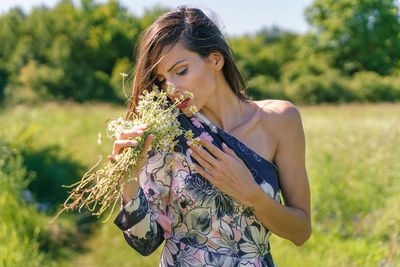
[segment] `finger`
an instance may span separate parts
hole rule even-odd
[[[135,128],[144,130],[148,129],[150,125],[148,124],[141,124],[135,127]]]
[[[109,161],[113,161],[114,159],[112,155],[108,155],[107,158]]]
[[[113,151],[113,157],[120,154],[122,150],[126,147],[134,147],[138,145],[138,142],[134,140],[116,140],[115,142],[114,140]]]
[[[120,139],[124,140],[133,137],[142,136],[144,132],[142,129],[138,128],[133,128],[135,129],[125,130],[120,133],[118,140],[119,139]]]
[[[215,156],[215,158],[220,159],[218,160],[223,160],[225,156],[225,154],[217,147],[207,140],[203,138],[200,138],[200,144],[209,150],[211,154]]]
[[[210,174],[213,169],[214,171],[214,167],[200,156],[198,152],[191,150],[193,149],[188,149],[188,151],[193,158],[204,168],[205,168]],[[211,155],[208,156],[212,157]]]
[[[200,175],[206,179],[211,183],[214,184],[215,179],[214,178],[211,174],[204,170],[202,167],[195,163],[192,164],[194,164],[194,168],[196,172],[200,174]]]
[[[237,159],[240,159],[236,154],[234,151],[235,150],[230,149],[225,143],[222,143],[222,150],[227,154]]]
[[[132,129],[122,131],[118,139],[129,139],[127,138],[133,137],[142,136],[145,130],[146,130],[151,126],[148,124],[142,124],[137,126],[136,126]]]
[[[208,163],[208,164],[213,166],[214,169],[217,166],[218,162],[218,160],[210,153],[203,148],[201,147],[191,146],[191,150],[194,152],[197,152],[197,157],[202,159]]]

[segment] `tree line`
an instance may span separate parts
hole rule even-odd
[[[399,101],[400,97],[400,29],[399,10],[395,0],[315,0],[305,11],[305,16],[312,29],[307,34],[298,34],[275,27],[261,29],[255,34],[228,38],[240,70],[248,84],[247,94],[255,99],[268,98],[288,99],[296,103],[353,102]],[[129,94],[131,77],[125,86],[127,93],[123,91],[120,73],[134,74],[136,46],[140,33],[168,8],[156,7],[148,10],[141,16],[134,15],[116,0],[98,4],[93,0],[81,0],[80,5],[74,5],[72,0],[62,0],[54,8],[36,7],[27,14],[17,7],[0,16],[0,98],[3,103],[14,104],[24,102],[34,103],[42,101],[71,99],[79,102],[95,100],[117,102],[126,101]]]

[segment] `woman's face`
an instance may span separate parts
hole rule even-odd
[[[192,114],[190,110],[191,105],[195,105],[199,111],[206,105],[216,89],[216,72],[215,61],[212,54],[206,58],[202,58],[200,55],[185,48],[178,42],[171,50],[165,49],[167,52],[163,53],[163,57],[156,69],[157,80],[162,82],[164,90],[167,81],[173,84],[176,89],[173,93],[169,94],[170,99],[175,102],[175,99],[183,96],[187,98],[179,107],[184,114],[188,116]],[[193,99],[187,97],[185,92],[189,92],[195,95]]]

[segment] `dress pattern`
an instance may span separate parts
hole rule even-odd
[[[167,152],[163,153],[150,151],[146,164],[139,173],[140,188],[136,196],[122,208],[114,222],[122,231],[127,243],[143,255],[149,255],[166,239],[160,262],[160,266],[224,266],[228,267],[245,266],[275,266],[270,251],[269,239],[271,232],[261,224],[250,208],[243,205],[215,187],[193,169],[193,159],[187,151],[188,147],[184,136],[178,136],[178,144],[173,152]],[[263,158],[233,136],[214,125],[200,113],[190,117],[180,114],[178,119],[182,127],[193,132],[194,137],[200,136],[208,140],[221,149],[222,142],[235,151],[251,172],[255,180],[266,193],[277,202],[281,202],[277,168],[273,163]],[[174,165],[168,166],[168,159],[174,157]]]

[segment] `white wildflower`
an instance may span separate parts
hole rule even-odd
[[[188,91],[184,92],[186,93],[186,97],[189,98],[194,99],[194,94]]]
[[[102,136],[100,132],[98,134],[98,138],[97,143],[100,145],[102,142]]]
[[[168,80],[166,83],[167,87],[166,92],[168,94],[174,93],[176,92],[176,88],[173,83],[169,82]]]
[[[180,127],[180,122],[176,120],[173,122],[173,127]]]
[[[195,105],[191,105],[190,110],[193,114],[196,114],[198,111],[197,107]]]
[[[200,142],[200,138],[198,137],[195,138],[190,140],[188,140],[188,143],[192,146],[194,146],[200,148],[201,146]]]
[[[189,140],[193,139],[193,131],[190,129],[186,131],[185,134],[186,139]]]

